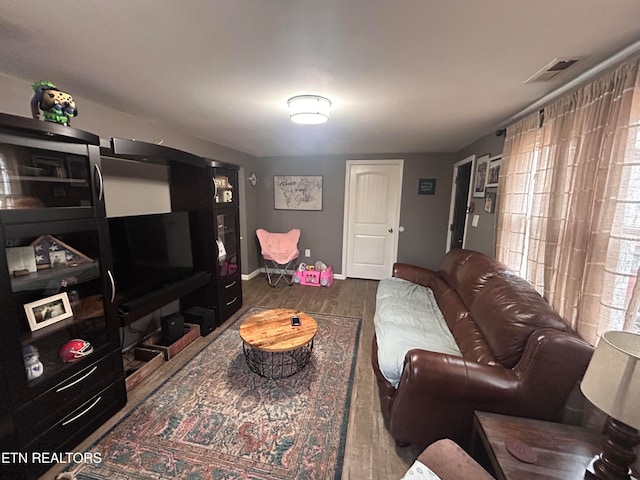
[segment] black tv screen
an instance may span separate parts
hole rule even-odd
[[[130,301],[159,289],[166,285],[184,278],[194,273],[189,217],[189,212],[174,212],[170,213],[108,218],[118,303]]]

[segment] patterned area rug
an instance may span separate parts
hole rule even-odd
[[[281,380],[264,379],[248,370],[242,350],[239,327],[243,319],[261,309],[252,307],[181,369],[168,379],[116,426],[87,451],[101,453],[101,464],[79,464],[70,469],[79,480],[116,479],[186,479],[193,480],[216,479],[339,479],[341,475],[351,392],[355,367],[361,320],[357,318],[312,314],[319,326],[309,364],[297,374]]]

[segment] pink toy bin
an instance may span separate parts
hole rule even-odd
[[[334,278],[332,267],[328,266],[326,270],[322,271],[314,270],[302,270],[304,271],[297,270],[294,274],[294,282],[302,285],[313,286],[331,286],[333,282]]]

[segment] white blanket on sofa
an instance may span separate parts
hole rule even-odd
[[[393,277],[380,281],[377,290],[374,320],[378,349],[378,361],[382,374],[396,389],[403,371],[405,353],[412,349],[420,349],[458,356],[462,355],[430,289],[402,279]]]

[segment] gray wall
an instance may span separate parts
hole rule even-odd
[[[493,257],[495,253],[495,224],[496,214],[491,214],[484,211],[484,200],[481,198],[474,198],[475,208],[473,214],[467,215],[467,231],[465,248],[471,249],[484,253]],[[504,143],[504,136],[497,137],[494,132],[483,137],[456,153],[457,160],[461,160],[471,155],[475,154],[476,158],[480,157],[488,153],[491,157],[502,154]],[[471,220],[473,215],[479,215],[478,227],[472,227]]]
[[[436,267],[441,260],[445,250],[453,164],[455,160],[455,154],[396,154],[290,157],[272,157],[259,159],[256,171],[258,175],[257,196],[258,228],[264,228],[270,231],[287,231],[292,228],[301,228],[299,247],[301,254],[300,261],[305,261],[304,249],[311,249],[310,261],[321,260],[333,267],[336,273],[341,274],[346,164],[346,160],[357,160],[404,159],[403,187],[401,203],[400,225],[406,229],[399,237],[398,261],[406,262],[429,267]],[[273,175],[323,175],[323,211],[295,211],[275,210],[273,204]],[[418,178],[437,178],[436,196],[418,195]],[[259,247],[254,234],[254,247],[258,253]],[[252,232],[248,231],[249,238]]]

